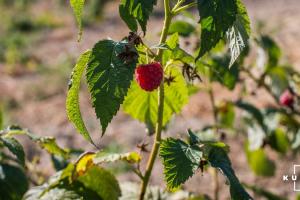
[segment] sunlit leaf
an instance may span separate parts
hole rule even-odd
[[[136,152],[132,152],[120,154],[116,153],[109,153],[100,151],[100,152],[97,153],[93,159],[93,162],[96,164],[98,164],[112,162],[118,161],[120,160],[125,161],[131,163],[137,163],[141,161],[141,156]]]
[[[67,94],[66,103],[66,107],[67,115],[70,121],[73,122],[76,128],[79,132],[81,134],[85,137],[84,138],[93,143],[89,133],[85,125],[81,115],[79,101],[79,95],[81,79],[83,73],[86,67],[90,57],[91,53],[91,51],[86,51],[88,52],[83,53],[78,60],[73,70],[69,85],[69,89]]]
[[[235,20],[232,27],[228,30],[226,34],[228,42],[229,42],[229,47],[231,55],[230,64],[229,62],[229,67],[231,67],[236,60],[247,45],[251,30],[250,29],[250,20],[245,7],[241,1],[242,0],[237,0],[238,10],[238,12]]]
[[[72,8],[75,15],[79,30],[78,37],[78,41],[80,41],[82,36],[82,14],[85,1],[86,0],[70,0],[70,4]]]
[[[158,103],[158,95],[156,90],[152,92],[147,92],[141,89],[135,80],[132,84],[123,104],[123,110],[134,118],[146,123],[154,127],[157,120]],[[163,121],[163,125],[167,124],[171,118],[173,114],[179,113],[184,105],[188,102],[188,92],[185,81],[180,71],[173,67],[170,74],[175,77],[175,82],[173,82],[169,85],[165,82],[164,95],[164,106]]]
[[[256,175],[261,176],[269,177],[274,175],[275,171],[275,166],[274,162],[269,159],[266,155],[263,149],[259,149],[251,151],[251,149],[250,151],[247,144],[246,146],[246,152],[247,158],[249,165],[252,170]]]

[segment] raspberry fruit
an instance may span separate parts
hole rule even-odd
[[[136,68],[135,73],[136,79],[141,88],[149,92],[154,90],[158,88],[162,80],[163,76],[163,70],[161,64],[158,62],[152,62],[154,63],[140,65]]]
[[[280,99],[280,104],[284,106],[291,107],[293,106],[294,100],[293,94],[288,90],[285,90],[281,95],[279,101]]]

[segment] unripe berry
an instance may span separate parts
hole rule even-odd
[[[136,68],[135,73],[136,80],[142,89],[143,89],[150,92],[158,88],[162,80],[163,76],[163,70],[161,64],[158,62],[152,62],[154,63],[140,65]]]
[[[294,97],[292,93],[288,90],[285,90],[281,95],[279,101],[280,99],[280,104],[284,106],[291,107],[293,106],[294,101]]]

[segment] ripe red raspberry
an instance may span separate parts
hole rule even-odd
[[[158,62],[152,62],[154,63],[140,65],[136,68],[135,73],[136,79],[141,88],[147,91],[152,91],[159,87],[163,77],[163,70],[161,64]]]
[[[284,106],[291,107],[293,106],[294,101],[294,97],[292,93],[288,90],[285,90],[281,95],[279,101],[280,99],[280,104]]]

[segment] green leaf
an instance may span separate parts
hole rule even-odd
[[[290,76],[287,74],[289,74],[288,67],[284,66],[272,66],[267,72],[267,74],[271,80],[270,85],[271,88],[273,93],[279,98],[280,95],[289,87],[290,83]]]
[[[147,92],[141,89],[135,80],[132,84],[127,96],[126,97],[123,106],[124,111],[134,118],[146,123],[154,127],[157,120],[157,116],[158,106],[157,104],[158,100],[158,96],[157,91]],[[185,81],[180,71],[175,68],[172,68],[171,73],[175,78],[175,82],[173,82],[169,85],[165,82],[164,94],[165,97],[164,100],[163,127],[167,124],[171,118],[173,114],[180,112],[183,106],[187,103],[188,99],[188,92]]]
[[[64,157],[66,160],[69,157],[68,152],[57,145],[59,144],[56,143],[56,139],[52,137],[42,137],[34,135],[30,133],[26,133],[29,137],[32,140],[37,143],[43,148],[51,154],[58,155]]]
[[[286,134],[282,129],[278,128],[270,135],[269,139],[269,143],[271,147],[272,148],[281,153],[284,154],[288,151],[290,145],[289,140]]]
[[[195,30],[196,29],[194,25],[185,20],[176,20],[170,25],[169,30],[169,34],[172,34],[177,33],[181,36],[186,37],[190,36]]]
[[[262,114],[258,108],[257,108],[253,105],[249,103],[241,101],[237,101],[236,103],[235,101],[235,105],[239,108],[246,111],[247,112],[255,119],[256,119],[256,120],[261,127],[266,131],[266,126],[264,124],[264,118]]]
[[[1,164],[0,167],[0,189],[1,197],[5,197],[5,199],[12,200],[20,200],[24,194],[28,189],[29,185],[26,176],[23,171],[19,168],[11,165],[5,164]]]
[[[85,174],[79,177],[78,176],[78,181],[82,183],[85,187],[95,192],[100,196],[102,200],[118,200],[118,199],[121,195],[121,191],[118,182],[114,176],[109,172],[101,168],[94,166],[96,167],[91,167]]]
[[[109,162],[113,162],[121,160],[126,161],[130,163],[137,163],[141,161],[141,157],[137,152],[121,153],[123,154],[113,153],[109,153],[101,151],[97,153],[93,159],[94,164],[100,164]]]
[[[51,177],[46,183],[41,186],[33,188],[26,193],[23,200],[47,200],[52,199],[63,200],[67,199],[74,200],[91,200],[89,199],[98,200],[112,200],[117,199],[120,195],[120,189],[117,181],[115,177],[109,172],[102,168],[95,166],[88,168],[84,173],[75,175],[75,169],[73,164],[69,164],[65,169],[57,173]]]
[[[203,148],[205,148],[207,158],[212,167],[220,169],[227,178],[229,182],[230,186],[230,190],[231,198],[233,200],[249,200],[253,199],[245,190],[241,184],[236,176],[226,151],[223,148],[216,146],[207,145]]]
[[[260,176],[270,177],[274,175],[275,171],[275,166],[274,162],[268,159],[263,149],[259,149],[252,151],[249,150],[248,145],[245,146],[247,157],[248,163],[253,172],[257,175]]]
[[[266,200],[287,200],[286,198],[275,194],[270,192],[270,191],[264,189],[256,186],[254,185],[248,185],[244,184],[246,188],[248,188],[253,191],[256,195],[266,198]]]
[[[24,150],[22,146],[15,138],[9,137],[0,137],[0,139],[3,143],[10,151],[12,153],[16,156],[18,160],[21,165],[25,166],[25,154]]]
[[[15,125],[13,125],[4,130],[5,136],[6,138],[11,137],[15,135],[24,135],[28,136],[31,140],[37,143],[43,148],[44,148],[51,154],[52,154],[64,157],[66,160],[69,156],[68,152],[57,145],[56,140],[55,138],[51,137],[42,137],[35,135],[31,133],[27,130]]]
[[[226,34],[228,42],[229,42],[229,48],[231,53],[231,57],[229,66],[230,68],[245,48],[249,39],[251,30],[250,25],[250,20],[246,9],[241,0],[237,0],[238,9],[238,13],[234,22],[233,26],[228,30]]]
[[[232,90],[234,89],[239,77],[239,69],[237,64],[234,64],[230,69],[227,67],[230,59],[228,55],[226,54],[222,54],[224,55],[214,55],[212,58],[210,66],[210,72],[211,70],[210,76],[213,81],[217,81],[229,89]]]
[[[110,40],[101,40],[93,47],[91,56],[88,65],[86,74],[89,90],[91,94],[92,102],[94,108],[97,116],[100,120],[102,127],[102,135],[104,134],[107,127],[123,102],[125,96],[132,80],[137,60],[137,54],[135,48],[130,46],[126,41],[117,42]],[[125,57],[123,60],[123,54],[126,54]],[[126,57],[130,55],[130,59]]]
[[[162,58],[162,64],[165,65],[166,65],[168,61],[181,61],[182,63],[186,63],[192,65],[193,65],[195,60],[193,56],[192,56],[188,53],[179,47],[179,36],[177,32],[173,34],[167,39],[167,40],[165,45],[169,48],[165,50],[164,50]]]
[[[93,142],[87,129],[82,118],[80,110],[79,99],[79,95],[81,79],[83,73],[89,60],[91,53],[91,51],[87,51],[81,55],[76,64],[73,70],[69,85],[69,89],[67,94],[66,103],[66,107],[67,115],[70,121],[73,122],[77,130],[83,135],[85,139],[92,143],[94,143]]]
[[[201,30],[201,42],[199,55],[197,56],[197,60],[204,55],[214,47],[220,40],[224,38],[228,29],[233,26],[234,22],[235,22],[238,11],[237,0],[198,0],[198,8],[200,16]]]
[[[70,0],[70,4],[72,8],[75,15],[79,30],[78,37],[78,41],[80,41],[82,36],[82,14],[85,1],[86,0]]]
[[[162,140],[160,147],[160,150],[159,154],[163,161],[165,179],[167,183],[168,188],[173,189],[177,188],[192,176],[196,172],[199,167],[200,159],[201,161],[202,153],[199,147],[195,145],[189,145],[181,140],[172,138],[167,138],[166,140]]]
[[[278,63],[282,53],[280,48],[274,40],[270,37],[266,35],[261,35],[257,40],[258,45],[262,47],[266,52],[268,57],[267,65],[266,68],[267,70],[271,68],[276,67]]]
[[[227,128],[233,128],[234,124],[235,116],[235,109],[233,103],[223,102],[217,107],[218,111],[218,120],[221,126]]]
[[[136,32],[137,30],[137,23],[139,23],[144,33],[146,32],[146,28],[147,22],[151,13],[152,13],[154,5],[156,5],[157,1],[158,0],[121,0],[120,6],[119,7],[119,11],[120,15],[123,20],[131,30]]]
[[[23,198],[25,200],[53,200],[51,199],[60,200],[91,200],[89,199],[98,200],[102,200],[102,198],[97,195],[97,193],[84,187],[82,183],[76,182],[72,183],[74,184],[69,185],[65,182],[61,181],[60,183],[61,184],[54,187],[51,187],[51,182],[52,182],[51,178],[55,178],[56,175],[55,175],[51,177],[49,181],[41,186],[34,187],[27,191]]]

